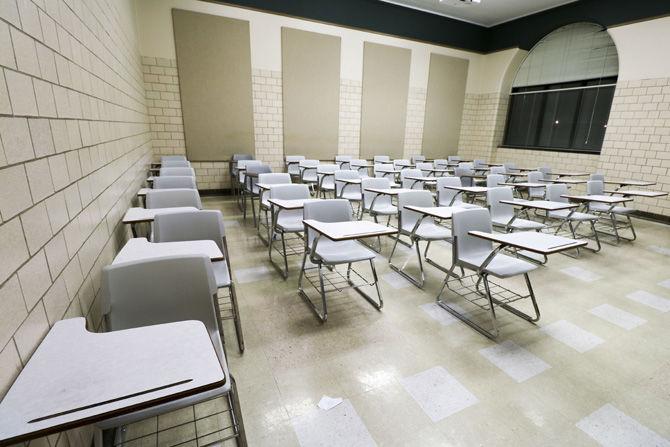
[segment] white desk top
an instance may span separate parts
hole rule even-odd
[[[635,197],[635,196],[652,198],[655,197],[660,197],[668,195],[668,192],[655,191],[639,190],[605,190],[604,193],[613,194],[619,194],[619,195]]]
[[[365,191],[370,192],[371,192],[383,195],[388,195],[392,196],[400,194],[400,193],[413,191],[415,190],[403,188],[366,188]]]
[[[149,176],[146,181],[149,182],[153,182],[154,180],[154,176]]]
[[[0,404],[0,444],[10,444],[89,424],[222,386],[226,378],[205,326],[200,321],[184,321],[105,333],[94,333],[86,331],[84,317],[58,321],[49,332],[9,390]]]
[[[440,219],[451,219],[454,211],[462,210],[465,208],[455,207],[421,207],[408,205],[403,208],[408,210],[413,211]]]
[[[586,184],[587,180],[582,179],[564,178],[559,178],[557,179],[545,179],[541,180],[542,182],[560,184]]]
[[[209,256],[212,261],[219,261],[225,258],[215,242],[210,240],[187,241],[154,243],[149,241],[145,238],[130,238],[113,260],[112,265],[127,262],[166,256],[202,254]]]
[[[264,190],[268,190],[275,186],[283,185],[292,184],[291,182],[285,183],[278,183],[274,184],[262,183],[259,182],[255,185],[259,188]]]
[[[295,209],[300,209],[304,207],[304,203],[310,201],[315,201],[321,199],[311,199],[313,198],[305,199],[294,199],[290,200],[278,199],[274,199],[270,198],[272,199],[268,199],[268,202],[282,209],[286,209],[290,210]]]
[[[547,184],[546,183],[522,182],[515,183],[507,182],[502,182],[504,183],[499,183],[499,185],[515,187],[530,188],[546,188]]]
[[[606,181],[603,183],[608,184],[614,184],[622,186],[639,186],[637,187],[646,186],[651,186],[656,184],[656,182],[647,181],[635,180],[622,180],[618,181]]]
[[[527,173],[521,172],[508,172],[504,174],[502,174],[511,177],[523,177],[528,175]]]
[[[575,177],[584,176],[588,176],[591,174],[584,172],[554,172],[548,174],[560,177]]]
[[[348,240],[394,234],[397,233],[397,229],[388,227],[377,223],[363,220],[358,220],[343,222],[330,223],[317,221],[312,219],[302,221],[307,226],[334,241],[339,241]]]
[[[140,188],[137,193],[138,198],[139,197],[142,197],[147,195],[147,192],[153,190],[150,188]]]
[[[628,198],[619,196],[595,195],[562,195],[562,197],[581,202],[596,202],[608,204],[612,204],[621,203],[634,200],[632,198]]]
[[[474,186],[470,187],[458,186],[444,186],[444,188],[458,191],[471,193],[476,194],[483,194],[487,193],[490,188],[486,187]]]
[[[406,176],[405,179],[414,181],[429,182],[435,182],[439,179],[437,177],[423,176]]]
[[[128,223],[150,222],[154,220],[155,215],[160,214],[176,213],[188,211],[197,211],[198,209],[194,207],[183,207],[161,208],[148,209],[137,207],[132,207],[127,210],[123,218],[123,223],[130,224]]]
[[[551,254],[587,245],[587,241],[581,241],[545,233],[530,231],[526,231],[511,233],[490,233],[478,231],[469,231],[467,234],[496,242],[504,245],[545,255]]]
[[[353,178],[349,179],[345,178],[346,179],[336,179],[336,182],[339,182],[351,184],[359,184],[359,186],[362,182],[362,180]]]
[[[500,200],[501,203],[503,203],[524,208],[528,208],[551,211],[554,211],[577,208],[579,205],[571,203],[560,202],[541,200],[529,200],[518,199],[514,200]]]

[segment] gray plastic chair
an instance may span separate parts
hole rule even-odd
[[[424,176],[430,176],[434,167],[434,164],[429,162],[417,162],[416,165],[416,169],[420,169]]]
[[[220,309],[218,313],[220,320],[233,318],[240,352],[244,352],[244,342],[238,303],[234,285],[232,279],[230,260],[222,214],[219,210],[204,210],[200,211],[157,215],[154,224],[154,242],[192,241],[199,240],[212,240],[218,245],[224,256],[224,260],[212,262],[213,273],[217,289],[228,289],[231,301],[230,315],[224,317]],[[219,303],[217,298],[216,304],[217,308]]]
[[[381,195],[371,192],[365,190],[369,188],[386,189],[390,189],[391,183],[388,178],[367,178],[362,179],[361,186],[363,193],[363,211],[371,215],[376,222],[378,222],[378,216],[388,216],[387,226],[389,224],[391,216],[396,215],[398,211],[397,207],[392,204],[392,198],[388,195]]]
[[[481,159],[474,159],[473,162],[474,168],[478,169],[482,169],[487,167],[485,160]]]
[[[464,202],[462,199],[462,193],[459,191],[447,188],[448,186],[457,187],[462,186],[461,179],[457,177],[450,176],[446,176],[437,179],[436,187],[438,206],[450,206],[466,208],[481,208],[480,206]]]
[[[298,283],[299,292],[322,322],[326,322],[328,315],[326,297],[327,292],[324,285],[324,269],[333,272],[330,268],[342,264],[347,264],[346,282],[379,311],[383,306],[383,299],[379,288],[377,275],[374,263],[376,253],[357,240],[335,241],[321,236],[314,231],[306,228],[305,251]],[[322,222],[348,222],[352,220],[352,214],[351,207],[348,201],[343,199],[334,199],[330,200],[322,200],[304,203],[303,216],[305,220],[312,219]],[[378,297],[376,301],[361,289],[363,284],[355,286],[351,277],[353,263],[368,261],[372,270],[373,280],[363,285],[374,286]],[[317,266],[313,268],[318,269],[319,285],[314,287],[319,291],[322,304],[320,311],[303,287],[303,280],[306,275],[306,263],[308,256],[311,263]],[[334,290],[341,290],[343,286],[339,286]]]
[[[287,169],[287,173],[294,177],[300,178],[300,172],[299,161],[305,160],[305,156],[299,155],[288,155],[284,157]]]
[[[357,204],[356,216],[359,217],[362,212],[361,202],[362,200],[362,192],[361,188],[362,184],[345,183],[343,180],[360,180],[361,178],[357,172],[350,170],[341,170],[335,172],[334,176],[335,186],[335,194],[336,198],[349,200],[353,210],[353,203]]]
[[[255,163],[251,165],[247,165],[245,176],[245,180],[242,197],[242,203],[243,219],[246,220],[247,210],[247,197],[250,200],[254,226],[257,226],[256,209],[254,199],[260,197],[260,190],[257,184],[259,181],[259,175],[266,173],[271,173],[272,171],[269,165],[259,163]]]
[[[503,175],[499,174],[488,174],[486,178],[486,186],[491,188],[494,187],[498,187],[500,184],[505,182],[505,178]]]
[[[545,188],[539,187],[541,188],[529,188],[528,193],[529,199],[544,199],[545,195]],[[527,179],[529,183],[540,183],[544,178],[544,174],[540,171],[532,171],[528,172]]]
[[[555,234],[560,231],[563,225],[567,223],[573,239],[579,239],[577,232],[578,227],[584,222],[589,222],[594,239],[596,243],[596,249],[588,248],[596,253],[601,250],[601,245],[595,225],[599,218],[597,215],[584,213],[573,210],[558,210],[556,211],[550,211],[546,214],[547,218],[559,220],[560,224],[556,227]],[[546,200],[554,202],[565,203],[569,203],[568,199],[562,196],[568,194],[568,189],[566,184],[549,184],[546,188]],[[577,248],[578,255],[580,248]]]
[[[164,155],[160,157],[161,162],[161,166],[164,162],[168,161],[187,160],[186,156],[184,155]]]
[[[460,156],[456,155],[449,155],[448,158],[448,162],[453,163],[460,162],[462,158]]]
[[[156,189],[148,190],[146,196],[146,209],[182,207],[194,207],[198,209],[202,209],[202,205],[199,193],[196,189],[179,188],[181,189]]]
[[[411,165],[411,163],[409,159],[394,159],[393,161],[393,165],[394,169],[401,169],[412,166]]]
[[[288,210],[277,209],[274,213],[268,236],[269,244],[268,250],[269,258],[272,263],[280,272],[285,280],[288,276],[288,258],[289,254],[297,254],[295,250],[287,251],[285,234],[298,234],[304,232],[303,217],[303,213],[302,209]],[[277,199],[286,200],[309,199],[311,196],[310,191],[308,186],[304,184],[287,184],[274,186],[270,191],[270,199]],[[279,233],[282,245],[282,250],[277,250],[282,255],[284,262],[283,270],[282,271],[272,258],[275,240],[274,235]]]
[[[391,164],[387,163],[375,163],[374,168],[374,174],[376,178],[387,178],[391,181],[395,181],[395,168]]]
[[[259,173],[257,184],[277,185],[288,184],[292,183],[291,175],[288,173]],[[265,218],[265,225],[268,230],[270,225],[268,213],[271,207],[268,201],[270,194],[269,190],[264,190],[259,188],[260,201],[259,202],[259,214],[263,214]],[[262,238],[260,231],[261,223],[262,219],[259,218],[257,227],[259,236],[264,243],[267,243]]]
[[[510,201],[514,200],[512,187],[495,187],[487,191],[487,201],[490,211],[491,220],[494,226],[503,228],[505,232],[522,231],[539,231],[547,227],[544,224],[530,220],[520,218],[516,216],[513,205],[502,203],[499,200],[506,200]]]
[[[299,160],[300,179],[302,183],[306,183],[312,188],[318,183],[317,168],[319,164],[319,160],[309,159],[305,159],[300,161]]]
[[[166,160],[160,164],[162,168],[181,167],[191,167],[191,165],[189,161],[185,160]]]
[[[459,166],[454,169],[454,175],[460,179],[462,186],[469,187],[473,186],[474,182],[473,177],[469,177],[470,175],[474,175],[473,169],[467,167],[463,167]]]
[[[437,299],[441,306],[478,331],[489,337],[494,338],[498,335],[497,319],[494,306],[498,305],[520,317],[532,322],[539,320],[540,316],[539,308],[527,273],[536,269],[537,265],[502,253],[502,246],[493,247],[493,243],[489,240],[470,235],[470,231],[492,232],[492,225],[488,209],[465,209],[454,213],[452,217],[453,248],[452,253],[452,265],[445,279]],[[488,309],[493,327],[492,331],[487,330],[453,308],[440,301],[440,297],[445,287],[449,287],[449,278],[455,277],[454,270],[457,267],[474,271],[478,278],[476,285],[477,292],[488,300]],[[501,302],[492,294],[488,276],[493,276],[501,279],[513,277],[523,275],[528,289],[528,296],[531,300],[535,311],[534,318],[528,315],[506,303]],[[457,286],[463,279],[456,279]],[[480,287],[481,282],[484,286],[484,291]]]
[[[542,166],[537,169],[537,171],[540,171],[543,175],[543,180],[550,180],[551,178],[551,174],[552,172],[551,167],[547,166]]]
[[[319,164],[316,169],[318,182],[317,183],[317,189],[318,193],[321,197],[326,198],[327,194],[335,192],[335,188],[334,173],[341,169],[335,164]]]
[[[589,180],[595,180],[599,181],[604,182],[605,178],[604,174],[600,173],[594,173],[589,175]]]
[[[614,233],[613,235],[616,239],[618,244],[622,238],[631,241],[636,240],[636,234],[631,217],[631,214],[635,212],[635,209],[619,205],[609,205],[605,203],[597,202],[588,202],[587,208],[589,212],[600,214],[608,219]],[[604,180],[589,180],[587,183],[587,195],[604,195]],[[625,237],[620,234],[619,229],[630,228],[632,237]],[[621,221],[617,216],[622,216],[625,220]]]
[[[423,172],[419,169],[403,169],[400,173],[402,188],[408,189],[412,189],[423,190],[423,182],[421,181],[406,179],[406,177],[423,177]]]
[[[193,168],[187,167],[164,167],[166,168],[161,168],[159,172],[159,176],[190,176],[195,177],[195,172]]]
[[[492,166],[490,169],[490,173],[493,174],[506,174],[506,170],[504,166]]]
[[[503,165],[505,169],[505,172],[508,173],[516,172],[517,171],[516,164],[514,163],[504,163]]]
[[[390,157],[386,155],[375,155],[373,158],[373,162],[374,164],[381,163],[383,164],[391,162],[390,161]]]
[[[212,291],[216,290],[210,261],[206,255],[197,256],[174,256],[110,265],[103,268],[102,277],[102,307],[107,330],[112,331],[187,320],[201,321],[207,329],[227,380],[223,386],[218,388],[118,417],[113,417],[96,424],[100,429],[109,429],[133,423],[155,416],[220,397],[226,398],[232,412],[233,429],[239,446],[246,446],[246,439],[235,380],[229,372],[221,339],[216,311],[212,298]]]
[[[447,228],[437,224],[433,218],[404,208],[406,206],[431,207],[435,206],[432,194],[425,190],[403,192],[398,195],[398,227],[399,231],[389,258],[389,266],[421,289],[424,285],[425,276],[419,243],[426,240],[427,244],[423,255],[428,263],[445,272],[448,271],[427,257],[431,242],[440,240],[451,241],[451,231]],[[410,258],[400,267],[391,262],[401,236],[407,236],[410,240],[409,248],[415,247],[420,271],[420,279],[415,278],[404,270]]]
[[[435,159],[433,163],[435,168],[438,169],[445,169],[447,168],[449,163],[447,159]]]
[[[426,159],[427,158],[423,155],[415,155],[410,157],[410,159],[413,164],[421,163],[425,161]]]
[[[335,156],[335,163],[338,167],[338,168],[342,170],[346,170],[350,169],[350,161],[351,161],[353,157],[349,155],[339,155]]]
[[[197,189],[195,177],[189,176],[167,176],[161,177],[159,176],[154,179],[153,189],[173,189],[177,188],[186,189]]]
[[[353,159],[349,162],[350,166],[350,169],[357,172],[361,178],[365,178],[369,177],[368,164],[367,160],[361,159]]]
[[[240,188],[241,184],[239,180],[239,162],[243,160],[253,160],[253,156],[249,154],[239,154],[233,154],[233,155],[229,164],[229,172],[231,180],[231,186],[234,195],[240,195]]]

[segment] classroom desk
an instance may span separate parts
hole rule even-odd
[[[184,256],[202,254],[207,255],[211,261],[221,261],[225,259],[222,252],[214,241],[210,240],[181,241],[169,242],[150,242],[145,238],[130,238],[113,260],[112,265],[121,263],[167,256],[176,256],[180,255]]]
[[[508,186],[516,188],[546,188],[547,184],[546,183],[524,182],[501,182],[503,183],[499,183],[499,185],[506,186]]]
[[[656,182],[636,180],[621,180],[617,181],[604,181],[604,184],[617,185],[616,190],[618,190],[624,187],[628,186],[643,187],[648,186],[652,186],[656,184]]]
[[[386,177],[392,176],[392,180],[395,181],[397,176],[400,174],[401,170],[399,169],[379,169],[375,172],[382,174],[382,178],[388,178]]]
[[[577,209],[580,205],[570,203],[540,200],[531,200],[518,199],[514,200],[501,200],[499,202],[517,207],[522,211],[529,209],[535,209],[549,212],[550,211]]]
[[[289,200],[281,199],[272,199],[272,198],[267,200],[270,205],[271,219],[271,224],[268,230],[268,253],[270,261],[283,277],[285,280],[288,276],[288,263],[287,258],[288,254],[285,240],[282,236],[282,251],[280,252],[284,258],[284,266],[283,270],[276,265],[272,257],[272,251],[274,247],[275,238],[279,213],[284,210],[298,210],[303,209],[306,202],[318,201],[323,199],[315,199],[311,198],[301,199],[293,199]],[[292,249],[291,248],[292,254],[299,254],[296,250]]]
[[[601,234],[610,236],[615,238],[617,245],[622,238],[631,241],[636,240],[636,235],[630,215],[624,214],[625,220],[623,221],[617,218],[615,214],[623,214],[620,212],[614,213],[616,206],[633,200],[631,197],[599,195],[562,195],[561,197],[567,198],[572,201],[583,203],[587,208],[589,202],[594,202],[603,204],[609,207],[606,211],[600,210],[594,212],[601,214],[606,214],[608,218],[600,219],[598,223],[602,225],[596,230]],[[621,235],[619,231],[627,228],[631,229],[632,237],[625,237]],[[602,229],[605,225],[613,231],[610,232]]]
[[[435,176],[439,176],[441,177],[449,175],[453,173],[453,169],[437,168],[433,168],[429,169],[423,169],[421,170],[429,173]]]
[[[458,193],[452,199],[450,206],[454,204],[457,195],[459,194],[463,195],[464,194],[468,194],[474,196],[482,195],[486,195],[491,188],[483,186],[468,186],[470,187],[462,186],[444,186],[445,189],[448,189],[458,191]]]
[[[565,177],[567,178],[548,179],[544,179],[540,180],[541,182],[557,184],[575,185],[580,184],[586,184],[588,180],[582,179],[577,179],[571,178]]]
[[[639,190],[624,190],[618,189],[616,190],[604,190],[604,193],[611,194],[616,194],[621,195],[625,197],[638,197],[653,198],[660,197],[668,195],[668,192],[655,191]]]
[[[367,238],[395,234],[397,230],[384,225],[369,221],[362,220],[358,220],[342,222],[322,222],[311,219],[302,220],[305,226],[334,241],[342,241]]]
[[[73,318],[56,322],[10,388],[0,404],[0,445],[8,445],[95,423],[220,387],[226,383],[225,375],[205,326],[200,321],[185,321],[96,334],[85,329],[85,318]]]
[[[177,213],[189,211],[197,211],[198,209],[194,207],[183,207],[161,208],[148,209],[137,207],[132,207],[127,210],[122,220],[123,223],[131,226],[133,237],[137,237],[136,230],[136,224],[143,223],[153,222],[155,215],[160,214]]]
[[[612,196],[600,195],[571,195],[567,194],[560,197],[579,202],[596,202],[614,206],[615,205],[631,201],[633,200],[632,198]]]
[[[413,182],[410,187],[410,189],[414,189],[412,188],[418,183],[423,183],[423,185],[434,185],[436,184],[438,179],[437,177],[423,176],[407,176],[406,175],[405,180],[409,180]]]
[[[538,232],[528,231],[509,233],[492,233],[477,231],[469,231],[468,235],[496,243],[497,245],[476,269],[474,273],[467,276],[463,275],[454,279],[446,278],[443,286],[449,289],[451,293],[486,311],[490,316],[492,330],[485,328],[469,317],[460,307],[451,305],[441,298],[443,289],[439,293],[437,303],[441,307],[482,334],[492,339],[496,339],[499,333],[496,314],[494,306],[501,308],[529,322],[537,322],[540,317],[539,307],[527,275],[525,278],[528,289],[527,295],[516,292],[498,284],[491,279],[492,272],[487,269],[494,259],[501,254],[502,250],[524,251],[544,256],[578,248],[586,245],[586,242]],[[512,304],[523,299],[531,299],[533,305],[535,316],[530,316]],[[459,264],[455,263],[452,269]]]
[[[589,176],[590,174],[586,172],[572,171],[574,172],[552,172],[547,174],[551,175],[559,177],[557,178],[566,177],[576,177]]]

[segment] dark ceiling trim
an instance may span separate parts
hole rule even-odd
[[[670,15],[670,0],[648,0],[631,3],[631,0],[581,0],[507,22],[490,28],[377,0],[207,0],[211,2],[236,6],[378,33],[449,47],[481,53],[488,53],[510,48],[529,49],[544,36],[558,27],[580,21],[594,22],[609,27],[661,16]]]

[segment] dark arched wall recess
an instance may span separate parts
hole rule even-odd
[[[670,0],[648,0],[636,2],[629,0],[581,0],[489,28],[376,0],[208,0],[214,3],[228,4],[275,13],[402,37],[476,52],[485,53],[516,47],[529,49],[542,37],[560,26],[579,21],[591,21],[607,27],[666,15],[670,15]]]

